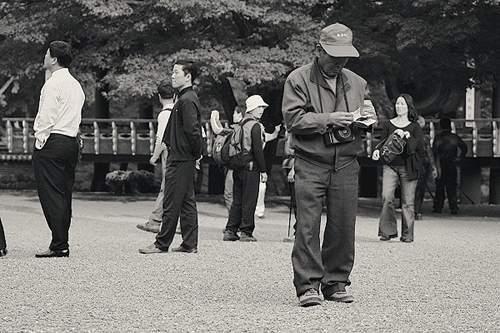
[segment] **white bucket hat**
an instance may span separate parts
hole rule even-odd
[[[252,95],[246,99],[246,112],[250,112],[258,107],[263,107],[265,108],[269,106],[268,104],[264,102],[264,101],[260,95]]]

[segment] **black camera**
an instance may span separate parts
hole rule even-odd
[[[323,137],[324,142],[326,146],[331,146],[336,144],[343,143],[351,142],[355,140],[355,135],[353,130],[349,127],[329,127]]]

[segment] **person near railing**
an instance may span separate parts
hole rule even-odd
[[[424,146],[423,131],[417,123],[418,116],[411,96],[407,94],[401,94],[397,99],[395,104],[396,116],[383,124],[382,140],[377,146],[372,155],[372,160],[380,160],[384,153],[382,150],[388,139],[395,134],[405,138],[405,145],[391,161],[386,160],[383,166],[382,187],[382,195],[383,205],[379,220],[379,228],[378,235],[381,241],[387,241],[398,236],[396,213],[394,203],[396,186],[400,183],[401,188],[402,214],[401,241],[409,243],[414,241],[414,228],[415,214],[414,207],[416,186],[421,162],[424,155]]]
[[[272,133],[268,133],[264,131],[265,138],[264,143],[264,154],[266,162],[266,171],[269,177],[270,177],[275,151],[265,149],[270,146],[266,144],[277,139],[281,128],[281,124],[274,127]],[[255,210],[255,216],[261,219],[265,217],[265,198],[267,187],[267,183],[262,181],[259,185],[259,192],[256,209]]]
[[[197,70],[194,63],[189,61],[179,60],[174,64],[172,75],[172,86],[179,91],[177,100],[172,111],[163,139],[168,149],[168,154],[165,181],[165,191],[163,217],[161,227],[154,243],[144,248],[138,249],[141,254],[152,254],[168,252],[175,235],[177,224],[180,219],[181,232],[183,241],[179,247],[171,249],[172,252],[197,253],[198,249],[198,214],[196,204],[194,186],[194,178],[196,170],[196,161],[201,157],[202,149],[202,138],[200,105],[198,97],[192,86],[192,82],[196,78]]]
[[[320,305],[322,301],[319,291],[320,287],[325,300],[349,303],[355,300],[346,287],[351,284],[349,278],[354,262],[354,246],[358,191],[359,164],[357,158],[363,151],[362,131],[355,127],[355,114],[361,114],[367,118],[377,118],[373,107],[365,107],[364,102],[366,87],[366,81],[358,75],[344,67],[350,58],[357,58],[359,54],[352,44],[352,31],[344,25],[337,23],[328,26],[321,30],[314,60],[290,73],[284,85],[282,108],[286,129],[292,134],[295,153],[295,184],[297,208],[297,229],[292,255],[295,290],[301,307]],[[320,247],[320,225],[324,197],[328,212],[322,247]]]
[[[264,139],[264,129],[260,121],[265,108],[268,106],[259,95],[252,95],[246,101],[246,112],[240,123],[242,134],[242,149],[248,152],[248,160],[245,160],[245,167],[233,170],[233,198],[226,225],[223,236],[223,241],[232,241],[255,242],[256,239],[253,234],[255,227],[255,217],[254,217],[259,191],[259,186],[267,181],[267,174],[265,171],[265,163],[263,149]],[[241,231],[241,237],[237,234]]]
[[[7,255],[7,246],[5,238],[5,235],[1,219],[0,217],[0,257]]]
[[[169,81],[163,80],[158,87],[158,97],[162,108],[157,118],[158,125],[154,150],[150,160],[150,164],[156,165],[159,159],[161,161],[162,173],[162,178],[161,187],[155,203],[154,208],[149,218],[145,223],[139,224],[136,227],[141,230],[155,233],[159,233],[163,214],[163,205],[165,189],[165,176],[168,152],[166,145],[163,142],[163,137],[175,102],[174,99],[174,91]]]
[[[434,200],[433,213],[441,213],[444,204],[445,194],[445,190],[447,196],[450,213],[455,215],[458,214],[457,191],[457,171],[460,161],[464,159],[467,153],[467,146],[459,136],[451,132],[451,120],[443,117],[440,121],[440,133],[435,138],[433,144],[433,150],[438,170],[438,178],[436,178],[436,194]]]
[[[294,167],[295,161],[294,150],[291,143],[292,137],[288,130],[285,134],[284,153],[284,157],[282,163],[282,169],[284,170],[286,177],[290,194],[290,216],[293,210],[294,219],[295,221],[292,228],[293,230],[293,237],[295,237],[295,234],[297,222],[297,207],[296,203],[295,182],[295,171]],[[290,239],[294,239],[290,235],[291,231],[290,229],[290,225],[288,225],[287,235]],[[291,219],[291,216],[288,218]]]
[[[32,159],[38,194],[45,217],[52,234],[52,240],[47,251],[36,254],[36,257],[69,257],[68,235],[72,216],[72,193],[79,152],[79,146],[77,136],[81,119],[82,108],[85,100],[85,95],[80,84],[70,73],[68,68],[72,60],[71,47],[69,43],[62,41],[54,41],[50,43],[44,59],[44,67],[49,76],[42,89],[40,99],[38,112],[34,123],[35,141]]]
[[[421,170],[419,173],[416,189],[415,198],[415,220],[422,220],[422,207],[423,201],[427,187],[427,182],[431,173],[434,180],[438,177],[436,165],[433,154],[431,145],[430,136],[424,133],[423,135],[424,143],[424,147],[425,153],[421,165]],[[417,121],[419,125],[423,130],[425,126],[425,120],[423,116],[419,116]]]

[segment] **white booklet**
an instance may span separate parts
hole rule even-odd
[[[353,112],[353,125],[358,127],[365,128],[369,127],[377,122],[377,120],[374,108],[372,102],[369,100],[364,100],[364,105]],[[364,111],[362,115],[362,109],[366,109],[366,113]]]

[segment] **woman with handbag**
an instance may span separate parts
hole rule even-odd
[[[423,133],[417,122],[418,116],[411,96],[407,94],[401,94],[397,99],[395,104],[396,116],[383,124],[383,134],[381,143],[375,149],[372,156],[373,160],[382,160],[383,165],[382,193],[383,205],[380,217],[378,235],[381,241],[387,241],[398,236],[396,214],[394,205],[395,191],[399,181],[401,188],[402,210],[402,227],[400,240],[407,243],[414,242],[414,223],[415,219],[414,210],[415,193],[420,165],[424,152],[424,142]]]

